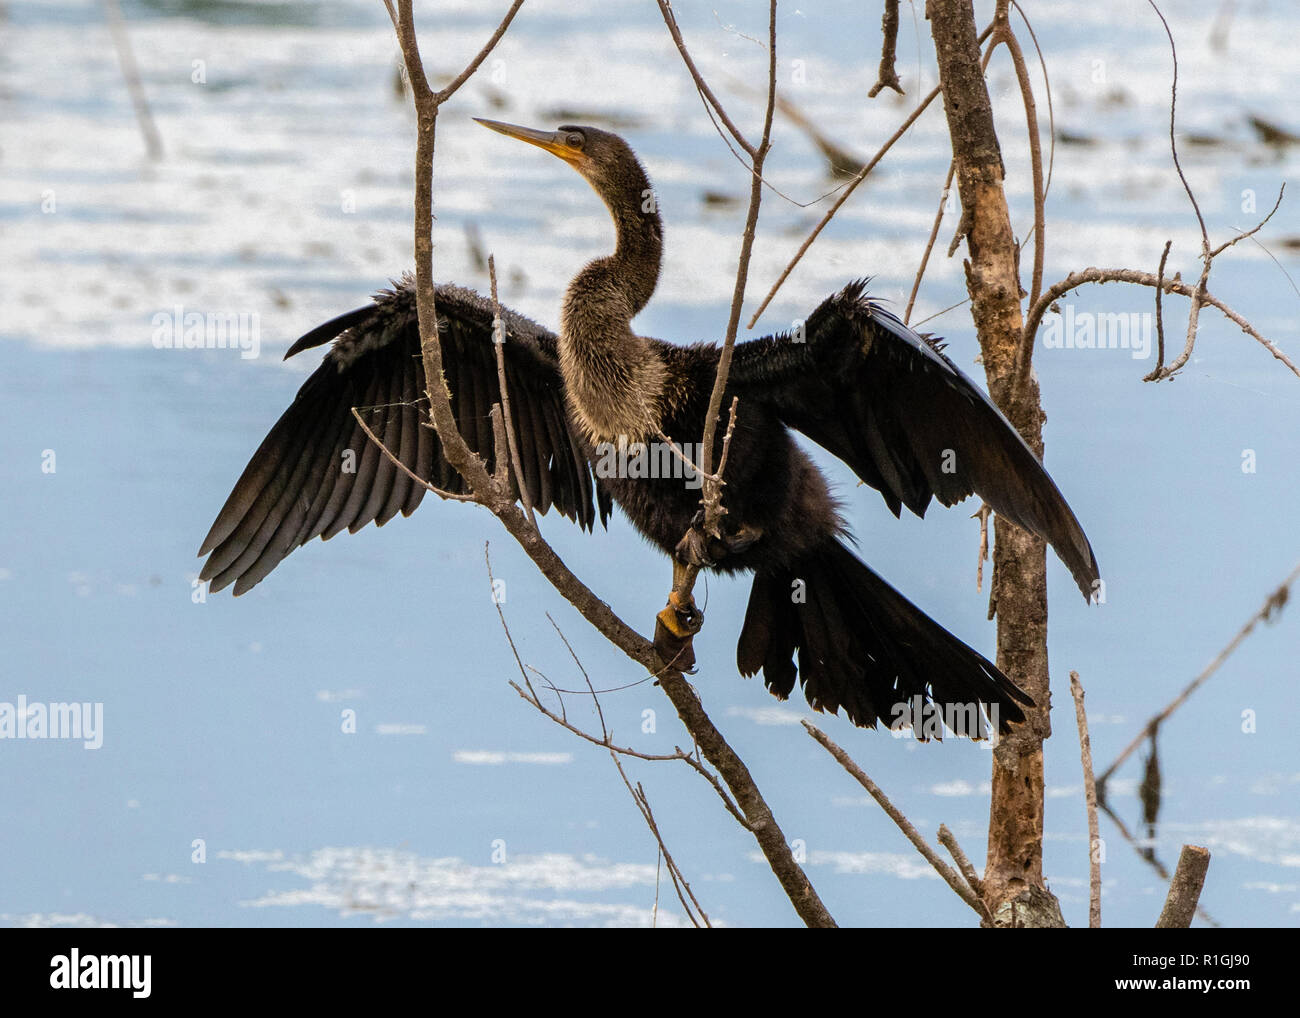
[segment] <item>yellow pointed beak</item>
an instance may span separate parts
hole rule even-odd
[[[517,125],[479,118],[472,118],[479,124],[501,134],[530,144],[543,149],[575,166],[581,158],[581,153],[570,147],[565,140],[565,133],[560,131],[541,131]]]

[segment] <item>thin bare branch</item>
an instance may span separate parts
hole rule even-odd
[[[706,779],[718,794],[729,813],[746,829],[750,829],[750,825],[723,788],[716,775],[703,766],[697,757],[686,753],[676,746],[672,754],[650,754],[614,743],[612,736],[606,725],[602,707],[588,674],[567,638],[551,616],[547,616],[580,670],[596,708],[603,735],[598,738],[568,721],[560,690],[541,672],[523,662],[515,644],[500,601],[495,596],[495,579],[491,565],[489,544],[485,543],[485,559],[489,581],[493,591],[493,599],[503,630],[524,682],[524,688],[513,682],[508,683],[522,698],[551,721],[575,735],[613,753],[653,762],[682,761]],[[528,677],[528,671],[532,671],[544,679],[560,701],[561,709],[558,714],[542,704]]]
[[[1055,139],[1056,135],[1051,84],[1046,61],[1032,24],[1017,0],[1011,0],[1011,4],[1022,19],[1034,45],[1039,61],[1044,81],[1044,90],[1048,107],[1049,129],[1049,143],[1048,162],[1044,192],[1044,198],[1049,193],[1054,165]]]
[[[1158,266],[1155,290],[1155,312],[1157,332],[1157,354],[1156,365],[1152,374],[1158,376],[1163,369],[1165,354],[1165,340],[1163,320],[1163,305],[1164,275],[1168,257],[1171,249],[1172,240],[1168,240],[1164,246]]]
[[[493,316],[492,336],[495,353],[510,458],[516,482],[527,518],[533,527],[537,527],[531,495],[529,491],[522,465],[514,418],[512,414],[504,355],[506,336],[499,300],[494,255],[488,255],[488,265]]]
[[[531,665],[525,664],[526,669],[541,679],[552,692],[556,694],[558,703],[560,708],[560,717],[567,721],[567,712],[563,696],[566,691],[559,688],[539,669]]]
[[[1045,258],[1045,202],[1046,198],[1041,143],[1036,104],[1027,66],[1019,43],[1006,18],[999,18],[999,29],[995,36],[995,45],[999,41],[1005,46],[1012,60],[1021,94],[1026,116],[1032,178],[1034,209],[1034,258],[1029,299],[1031,304],[1038,299],[1041,290]]]
[[[825,227],[857,188],[861,184],[897,141],[902,138],[929,106],[941,93],[941,87],[936,85],[918,104],[899,127],[841,192],[835,203],[800,246],[749,320],[747,328],[753,328],[756,323],[799,262]],[[991,33],[993,27],[991,23],[977,38],[981,44]]]
[[[732,121],[697,68],[691,56],[682,36],[670,3],[666,0],[657,0],[660,11],[666,26],[711,117],[720,120],[737,143],[752,159],[756,157],[758,151],[745,137]],[[775,47],[773,43],[772,50],[774,55]]]
[[[366,436],[395,467],[400,470],[415,483],[443,499],[464,502],[478,502],[477,498],[471,494],[455,493],[436,487],[416,474],[400,460],[366,424],[360,415],[358,407],[352,407],[351,411],[355,420]]]
[[[699,473],[699,467],[671,437],[662,432],[658,432],[656,437],[669,448],[670,452],[691,471],[697,474]]]
[[[432,271],[432,170],[438,109],[443,100],[430,89],[423,67],[414,25],[411,0],[398,0],[397,32],[417,114],[416,180],[414,238],[417,314],[431,420],[438,434],[447,461],[465,480],[470,491],[484,499],[498,501],[509,496],[499,493],[481,457],[470,449],[460,433],[451,408],[449,391],[444,377]]]
[[[918,267],[908,299],[903,319],[905,324],[910,322],[911,314],[939,231],[947,204],[950,198],[952,185],[956,167],[955,161],[950,161],[943,187],[939,204],[923,254]]]
[[[525,689],[512,682],[510,684],[523,699],[554,723],[582,739],[617,754],[652,762],[682,761],[707,780],[718,794],[727,810],[745,829],[753,831],[753,827],[729,796],[715,775],[702,765],[696,757],[677,748],[670,754],[655,754],[642,752],[631,747],[614,743],[608,734],[598,737],[569,722],[566,717],[553,711],[540,702],[531,686]]]
[[[1073,273],[1049,287],[1032,307],[1026,320],[1024,335],[1028,343],[1032,343],[1043,316],[1053,303],[1063,295],[1085,284],[1119,282],[1156,287],[1159,281],[1155,274],[1138,270],[1090,267]],[[1272,342],[1259,333],[1245,318],[1205,290],[1200,296],[1201,303],[1214,307],[1300,377],[1300,370],[1290,358]],[[1192,297],[1195,289],[1176,279],[1165,279],[1161,288],[1166,292]],[[1027,375],[1029,359],[1022,349],[1019,370]],[[1177,368],[1172,365],[1165,373],[1165,378]]]
[[[836,925],[786,843],[785,836],[744,763],[709,719],[693,689],[679,671],[664,668],[652,644],[629,626],[580,580],[542,537],[507,490],[499,489],[480,457],[469,449],[456,426],[443,373],[432,274],[432,175],[435,127],[440,95],[431,92],[424,74],[409,0],[400,0],[397,30],[417,112],[416,183],[414,237],[416,269],[416,297],[423,358],[433,423],[439,434],[448,463],[462,475],[479,502],[489,508],[554,588],[611,643],[658,678],[659,682],[696,745],[726,783],[768,863],[799,916],[808,926],[831,927]]]
[[[765,177],[763,182],[767,188],[790,205],[802,209],[811,208],[838,194],[851,183],[864,164],[856,154],[827,135],[813,119],[803,113],[798,106],[779,93],[776,98],[776,110],[807,136],[809,140],[823,155],[833,176],[846,178],[843,182],[806,201],[797,200]],[[762,98],[766,91],[752,88],[743,80],[731,75],[722,74],[730,88],[738,92]],[[715,127],[737,161],[752,171],[751,167],[716,122]]]
[[[1202,238],[1202,269],[1195,287],[1192,293],[1184,351],[1168,369],[1159,369],[1145,380],[1156,381],[1170,376],[1182,367],[1191,356],[1198,329],[1199,317],[1213,260],[1206,223],[1194,194],[1181,165],[1177,148],[1175,128],[1178,78],[1178,61],[1175,43],[1170,26],[1154,0],[1147,1],[1161,21],[1169,40],[1173,65],[1169,126],[1169,134],[1173,163],[1196,215]]]
[[[1101,928],[1101,881],[1099,848],[1100,840],[1097,807],[1097,794],[1093,768],[1091,745],[1084,701],[1084,692],[1077,671],[1070,671],[1070,686],[1075,705],[1084,780],[1086,809],[1089,832],[1090,888],[1089,928]]]
[[[722,495],[725,482],[724,477],[736,424],[739,401],[739,397],[733,397],[730,407],[728,425],[725,433],[716,477],[712,477],[712,485],[706,481],[703,502],[705,507],[706,531],[712,533],[716,536],[721,536],[718,527],[721,516],[726,514],[726,510],[722,505]]]
[[[712,924],[690,887],[689,883],[673,859],[662,836],[643,788],[639,782],[634,788],[627,776],[616,753],[611,752],[610,756],[632,798],[658,845],[659,853],[665,862],[679,900],[692,924],[699,928],[702,922],[704,927],[712,928]]]
[[[452,82],[438,92],[435,97],[437,104],[440,105],[450,99],[474,73],[499,42],[525,0],[515,0],[493,34],[471,61]],[[403,15],[409,20],[410,15]]]
[[[948,827],[941,823],[937,831],[938,840],[950,853],[966,881],[978,897],[983,898],[983,883],[970,860]]]
[[[673,756],[652,756],[614,745],[597,695],[588,673],[569,641],[553,618],[547,616],[584,678],[597,712],[603,736],[598,740],[548,710],[540,703],[528,679],[495,590],[488,546],[485,543],[485,557],[494,600],[502,626],[528,690],[527,694],[514,682],[509,683],[521,696],[550,719],[570,731],[605,748],[658,843],[660,854],[666,862],[678,896],[688,917],[698,928],[697,911],[706,927],[711,924],[664,842],[643,789],[639,783],[634,790],[619,760],[620,755],[636,756],[642,759],[681,759],[709,779],[731,812],[744,823],[713,775],[705,771],[698,761],[678,750]]]
[[[801,919],[809,926],[832,927],[836,925],[793,855],[780,827],[743,761],[713,724],[699,700],[698,695],[679,670],[666,668],[657,656],[652,643],[633,630],[581,581],[536,531],[529,529],[521,513],[513,503],[497,512],[499,519],[551,584],[610,642],[655,675],[704,758],[718,770],[771,868]]]
[[[742,239],[727,326],[707,410],[699,454],[702,482],[702,503],[705,509],[705,532],[717,534],[721,512],[721,477],[713,479],[713,447],[741,316],[762,196],[762,171],[770,146],[776,99],[776,75],[777,9],[776,0],[769,0],[769,50],[768,91],[761,142],[751,153],[753,160],[750,201]],[[686,598],[691,594],[699,569],[691,565],[675,586],[673,593],[677,598]],[[735,404],[733,400],[731,428],[734,428]],[[671,10],[660,0],[662,9]]]
[[[1238,233],[1237,235],[1221,244],[1210,252],[1210,258],[1216,257],[1229,248],[1259,232],[1273,217],[1279,209],[1284,197],[1285,183],[1280,186],[1278,198],[1269,213],[1255,226],[1247,231]]]
[[[972,514],[971,518],[980,520],[980,536],[977,560],[977,592],[981,591],[984,572],[984,564],[989,558],[989,521],[993,513],[992,508],[986,503],[982,503],[980,508],[976,513]]]
[[[1175,43],[1168,21],[1153,0],[1147,1],[1163,25],[1169,40],[1173,65],[1169,125],[1169,133],[1173,162],[1196,215],[1201,231],[1204,252],[1209,252],[1210,248],[1207,227],[1198,203],[1181,166],[1177,149],[1175,130],[1178,76],[1178,61]]]
[[[719,468],[716,473],[705,475],[699,465],[687,455],[683,449],[669,436],[662,432],[657,433],[656,437],[667,446],[670,452],[687,468],[696,476],[720,486],[725,486],[725,480],[723,474],[725,467],[725,455],[728,451],[728,443],[734,428],[735,417],[738,404],[738,397],[734,397],[731,409],[728,430],[724,438],[723,457],[720,461]]]
[[[118,0],[101,0],[123,77],[129,93],[140,130],[145,142],[148,159],[156,161],[163,157],[163,143],[151,110],[131,44],[126,22]]]
[[[1161,711],[1152,717],[1096,782],[1103,790],[1106,783],[1121,764],[1168,718],[1202,685],[1208,680],[1254,630],[1260,621],[1270,621],[1286,604],[1290,597],[1290,589],[1300,578],[1300,565],[1297,565],[1280,585],[1270,593],[1259,610],[1251,616],[1232,639],[1198,675]]]
[[[568,651],[583,677],[596,710],[600,724],[604,741],[608,743],[610,739],[610,735],[599,698],[587,671],[562,630],[548,612],[547,617]]]
[[[940,201],[927,243],[911,289],[904,317],[905,324],[910,322],[911,313],[935,243],[950,196],[956,169],[956,160],[952,159],[949,165]],[[964,209],[962,219],[948,250],[948,257],[952,256],[964,234],[967,222]],[[983,55],[981,67],[986,70],[995,49],[995,45],[990,45]]]
[[[907,818],[897,809],[883,792],[849,756],[845,751],[819,729],[805,719],[802,724],[811,736],[828,751],[837,762],[866,790],[955,893],[975,911],[986,923],[992,921],[988,911],[983,902],[959,874],[946,864],[919,834]]]
[[[825,227],[890,149],[910,128],[940,93],[940,89],[937,85],[923,99],[862,169],[841,191],[835,202],[800,246],[749,320],[747,327],[752,328],[790,275]]]
[[[655,895],[652,910],[652,928],[657,928],[657,919],[658,915],[662,864],[664,859],[661,852],[657,856],[655,888]]]
[[[1251,243],[1260,249],[1273,263],[1282,274],[1297,297],[1300,297],[1300,288],[1291,274],[1272,251],[1255,237],[1250,237]]]
[[[967,297],[961,300],[937,311],[916,323],[911,327],[918,329],[922,326],[948,313],[964,306],[970,303],[971,299],[968,295]]]
[[[523,680],[534,700],[536,701],[536,694],[527,676],[527,670],[515,644],[501,605],[501,601],[497,596],[495,579],[492,568],[490,557],[490,543],[485,542],[484,553],[486,566],[493,603],[497,611],[501,625]]]
[[[1155,367],[1143,380],[1155,382],[1172,377],[1189,361],[1197,338],[1201,308],[1207,304],[1214,305],[1300,376],[1300,371],[1277,347],[1265,339],[1242,318],[1209,297],[1207,289],[1213,259],[1242,240],[1255,235],[1273,216],[1280,206],[1284,193],[1284,185],[1273,208],[1257,225],[1212,249],[1204,217],[1180,162],[1175,133],[1178,73],[1178,58],[1170,26],[1153,0],[1147,0],[1161,21],[1169,39],[1173,64],[1169,127],[1170,146],[1175,169],[1195,213],[1201,234],[1201,269],[1194,287],[1188,288],[1179,281],[1175,285],[1165,285],[1164,272],[1170,245],[1166,244],[1153,285],[1156,289],[1157,360]],[[1162,294],[1166,290],[1186,295],[1191,299],[1184,350],[1170,365],[1165,365],[1165,343]],[[1035,338],[1042,313],[1052,302],[1031,296],[1031,313],[1027,319],[1016,374],[1017,391],[1029,376]],[[1108,278],[1087,280],[1100,282],[1121,280]]]
[[[776,94],[776,1],[769,0],[769,85],[762,137],[758,148],[753,151],[753,175],[749,208],[742,240],[728,322],[708,409],[700,454],[702,472],[707,475],[712,473],[713,444],[737,334],[747,281],[762,193],[761,176],[766,156],[770,149]]]

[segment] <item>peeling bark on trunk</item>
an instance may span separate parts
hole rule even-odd
[[[1029,379],[1015,394],[1015,368],[1023,325],[1018,252],[1003,188],[1004,170],[983,72],[971,0],[929,0],[926,10],[935,44],[962,208],[962,224],[969,251],[965,274],[991,396],[1041,459],[1043,416],[1036,382]],[[1064,926],[1057,904],[1045,887],[1042,870],[1044,779],[1042,742],[1050,733],[1050,696],[1046,638],[1046,544],[999,518],[995,522],[994,573],[989,611],[998,621],[997,664],[1035,699],[1036,707],[1026,710],[1028,721],[998,745],[994,753],[985,899],[996,925]]]

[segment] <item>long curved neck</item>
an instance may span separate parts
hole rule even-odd
[[[621,189],[619,194],[603,195],[615,225],[617,237],[615,251],[586,265],[566,290],[561,319],[560,360],[570,405],[576,417],[595,441],[616,441],[621,435],[635,440],[658,431],[659,399],[663,384],[663,366],[648,341],[632,332],[631,321],[647,304],[657,284],[662,252],[662,223],[649,184],[642,179]]]
[[[631,201],[617,204],[607,203],[616,228],[616,246],[614,254],[609,258],[614,275],[621,282],[633,317],[644,308],[655,290],[660,272],[662,253],[662,221],[657,209],[656,198],[647,183],[639,196],[627,195]]]
[[[573,322],[575,338],[599,342],[629,326],[631,321],[647,304],[657,285],[662,257],[662,221],[655,204],[655,198],[647,183],[642,191],[630,186],[625,194],[603,196],[617,231],[614,253],[589,262],[570,283],[565,296],[565,319]]]

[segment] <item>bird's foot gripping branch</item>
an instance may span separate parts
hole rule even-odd
[[[668,667],[685,672],[693,671],[695,664],[693,637],[702,629],[704,618],[703,612],[697,607],[691,594],[682,595],[676,589],[669,593],[668,604],[657,614],[654,641],[655,651]]]

